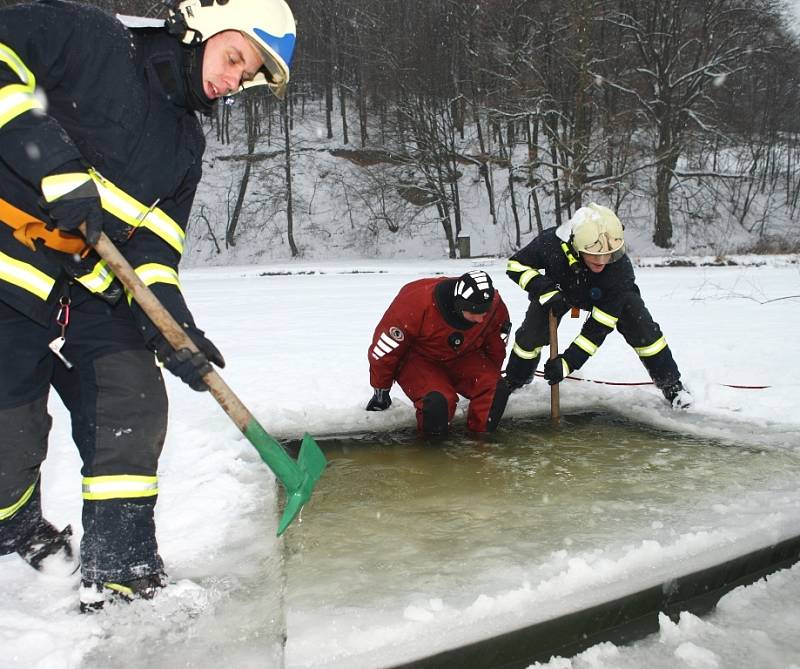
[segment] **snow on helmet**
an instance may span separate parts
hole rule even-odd
[[[556,234],[561,240],[571,242],[574,249],[580,253],[591,255],[611,255],[612,262],[624,255],[624,237],[622,224],[617,216],[611,209],[594,203],[590,203],[578,209],[568,221],[557,228]]]
[[[295,21],[291,10],[284,0],[176,0],[167,22],[171,30],[176,31],[185,44],[198,44],[223,31],[236,30],[248,37],[257,47],[264,62],[264,68],[257,73],[252,80],[242,83],[243,88],[266,84],[278,98],[283,99],[290,76],[290,72],[296,37]]]
[[[458,312],[465,311],[473,313],[485,313],[490,309],[494,295],[494,288],[490,277],[484,270],[472,270],[457,279],[454,289],[454,307]]]

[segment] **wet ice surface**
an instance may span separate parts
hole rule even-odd
[[[645,427],[620,419],[587,414],[567,417],[557,429],[544,420],[518,423],[480,441],[462,434],[440,444],[427,443],[409,433],[391,441],[370,439],[321,442],[331,463],[316,492],[313,504],[314,522],[302,523],[287,535],[286,666],[380,666],[435,652],[465,641],[489,636],[604,600],[711,565],[800,532],[800,494],[796,491],[800,454],[795,449],[763,448],[711,441]]]
[[[245,669],[281,667],[283,663],[284,610],[282,552],[275,549],[276,516],[259,507],[252,514],[224,527],[231,537],[224,553],[199,556],[194,569],[186,570],[152,601],[135,601],[129,605],[109,606],[100,615],[80,616],[82,622],[96,627],[95,636],[105,636],[105,641],[96,645],[81,664],[82,669],[142,669],[173,669],[177,667],[191,667],[195,669],[218,669],[222,667]],[[265,501],[270,512],[272,499]]]

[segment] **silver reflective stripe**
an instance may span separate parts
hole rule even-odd
[[[488,276],[485,271],[481,270],[474,270],[469,272],[469,275],[473,277],[479,290],[488,290],[490,286]]]
[[[373,358],[377,360],[392,352],[399,346],[399,343],[397,342],[385,333],[382,333],[373,348],[372,353]]]
[[[468,299],[473,292],[472,288],[470,287],[465,288],[464,282],[460,281],[456,284],[455,295],[459,295],[465,299]]]
[[[377,343],[382,348],[388,352],[395,349],[399,346],[399,343],[397,342],[385,333],[381,333],[380,337]]]

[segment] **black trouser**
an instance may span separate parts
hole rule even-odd
[[[669,348],[665,342],[660,328],[647,309],[639,293],[632,291],[625,295],[624,305],[617,323],[617,329],[629,345],[635,349],[652,380],[658,388],[668,387],[680,380],[680,374]],[[548,312],[536,301],[531,301],[523,322],[515,334],[515,340],[506,368],[506,379],[513,385],[521,385],[531,381],[540,359],[542,347],[549,345],[549,335]]]
[[[32,530],[41,520],[39,469],[46,455],[51,419],[47,412],[49,389],[54,388],[71,414],[72,436],[82,458],[83,522],[84,534],[81,543],[82,578],[93,582],[122,582],[163,569],[155,537],[154,508],[157,497],[157,467],[166,432],[167,400],[163,380],[152,353],[146,350],[125,299],[113,307],[93,297],[86,297],[72,308],[62,353],[74,366],[70,371],[47,347],[62,331],[55,321],[45,328],[0,302],[0,555],[23,548]]]

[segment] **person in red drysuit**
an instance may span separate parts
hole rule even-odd
[[[427,435],[442,436],[447,434],[460,394],[470,400],[467,419],[467,429],[477,432],[495,431],[505,409],[510,390],[500,374],[506,352],[506,340],[511,327],[508,310],[487,273],[482,270],[474,270],[455,278],[425,278],[406,284],[392,302],[375,330],[369,350],[370,380],[374,393],[366,407],[366,411],[383,411],[391,405],[390,391],[393,381],[397,382],[416,407],[418,429]]]

